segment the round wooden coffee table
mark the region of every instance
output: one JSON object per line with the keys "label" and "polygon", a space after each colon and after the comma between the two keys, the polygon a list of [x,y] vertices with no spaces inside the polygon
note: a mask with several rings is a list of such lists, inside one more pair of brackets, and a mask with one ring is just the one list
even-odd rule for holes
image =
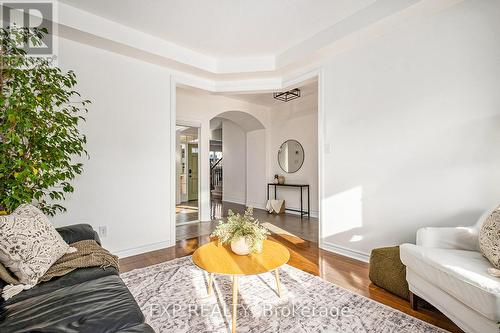
{"label": "round wooden coffee table", "polygon": [[281,297],[281,289],[278,268],[287,263],[290,257],[288,249],[284,246],[276,242],[265,240],[263,243],[263,249],[261,253],[243,256],[237,255],[232,252],[229,245],[221,245],[217,241],[213,241],[198,248],[194,253],[192,257],[194,263],[200,268],[209,273],[208,294],[212,294],[213,284],[213,274],[228,275],[232,277],[233,294],[232,315],[232,333],[236,332],[237,294],[238,296],[238,277],[245,275],[255,275],[269,272],[275,270],[275,275],[278,295]]}

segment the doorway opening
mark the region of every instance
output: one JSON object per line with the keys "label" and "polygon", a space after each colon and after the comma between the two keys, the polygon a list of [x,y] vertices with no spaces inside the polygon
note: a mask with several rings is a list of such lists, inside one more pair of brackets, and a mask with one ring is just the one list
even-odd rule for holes
{"label": "doorway opening", "polygon": [[199,184],[200,180],[199,171],[199,127],[185,126],[177,123],[176,128],[176,219],[176,226],[199,222]]}
{"label": "doorway opening", "polygon": [[[318,77],[316,73],[282,89],[287,90],[297,88],[301,90],[300,98],[286,102],[275,99],[272,92],[213,93],[179,84],[175,86],[173,102],[175,109],[175,124],[185,120],[184,125],[198,126],[200,130],[199,143],[200,180],[199,197],[199,223],[175,229],[176,240],[194,239],[211,233],[218,221],[225,218],[229,209],[240,214],[248,207],[253,207],[255,216],[277,235],[293,235],[296,242],[308,241],[320,244],[319,230],[321,171],[322,144],[320,130],[321,119]],[[283,169],[279,162],[279,152],[285,142],[296,141],[303,150],[300,161],[290,160],[297,165],[296,169]],[[268,213],[267,187],[278,185],[276,197],[268,198],[282,202],[283,211]],[[285,184],[274,184],[276,175],[285,180]]]}

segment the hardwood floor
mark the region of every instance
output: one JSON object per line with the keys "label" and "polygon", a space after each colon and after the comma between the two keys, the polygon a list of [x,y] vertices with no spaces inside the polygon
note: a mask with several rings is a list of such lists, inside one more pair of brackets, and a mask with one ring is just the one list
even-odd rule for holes
{"label": "hardwood floor", "polygon": [[[463,332],[443,315],[436,310],[422,309],[415,311],[411,309],[409,302],[394,295],[372,284],[368,277],[368,264],[320,249],[317,244],[318,224],[316,219],[302,219],[298,216],[288,214],[276,216],[260,210],[255,210],[254,215],[263,223],[269,223],[273,233],[269,238],[284,245],[289,249],[291,257],[288,264],[312,274],[320,276],[326,280],[347,289],[387,305],[425,321],[453,332]],[[176,258],[190,255],[200,246],[209,242],[209,235],[218,222],[215,221],[177,227],[177,241],[175,246],[160,250],[126,258],[120,260],[121,271],[123,272],[156,264]],[[240,205],[222,203],[223,210],[231,209],[240,212],[245,208]]]}
{"label": "hardwood floor", "polygon": [[183,202],[178,205],[176,205],[176,223],[179,224],[198,220],[198,201],[196,200],[191,200],[193,201]]}
{"label": "hardwood floor", "polygon": [[[275,233],[283,233],[288,232],[302,239],[310,241],[314,243],[318,243],[318,220],[315,218],[305,218],[301,219],[299,215],[285,214],[280,215],[268,214],[265,210],[254,209],[254,217],[258,219],[260,223],[262,223],[269,228],[279,232]],[[212,212],[213,220],[209,222],[200,222],[200,223],[177,226],[176,231],[176,240],[179,241],[210,234],[217,225],[219,220],[227,216],[227,211],[230,209],[236,212],[242,213],[245,208],[243,205],[218,201],[213,201],[211,210]],[[271,223],[274,227],[270,226]]]}

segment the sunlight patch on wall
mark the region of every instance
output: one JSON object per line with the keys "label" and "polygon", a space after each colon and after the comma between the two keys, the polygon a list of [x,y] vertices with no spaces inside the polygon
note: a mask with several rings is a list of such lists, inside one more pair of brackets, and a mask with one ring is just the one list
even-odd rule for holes
{"label": "sunlight patch on wall", "polygon": [[[322,225],[323,236],[324,238],[351,230],[357,228],[362,227],[363,223],[362,190],[361,185],[348,190],[331,196],[324,199],[323,207],[325,219]],[[359,241],[362,236],[354,235],[352,241]]]}

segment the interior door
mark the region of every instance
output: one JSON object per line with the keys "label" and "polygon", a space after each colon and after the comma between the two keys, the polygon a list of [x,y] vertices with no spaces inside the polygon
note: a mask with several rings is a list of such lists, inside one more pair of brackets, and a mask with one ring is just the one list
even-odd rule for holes
{"label": "interior door", "polygon": [[198,198],[198,144],[188,144],[188,200],[197,200]]}

